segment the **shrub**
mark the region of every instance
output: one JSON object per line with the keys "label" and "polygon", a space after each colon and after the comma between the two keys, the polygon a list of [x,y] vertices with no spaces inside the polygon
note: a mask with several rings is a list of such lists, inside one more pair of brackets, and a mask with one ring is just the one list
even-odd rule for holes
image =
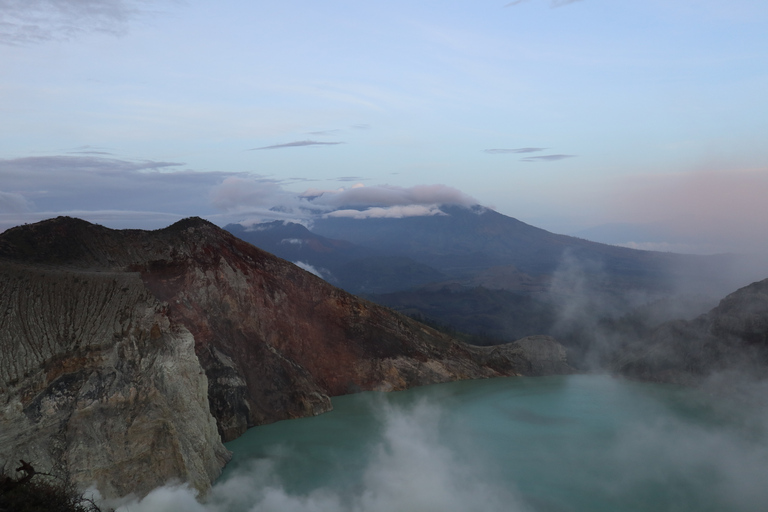
{"label": "shrub", "polygon": [[100,508],[91,500],[78,491],[75,486],[62,479],[46,473],[39,473],[28,463],[22,460],[22,466],[15,471],[23,473],[22,477],[14,478],[0,472],[0,512],[101,512]]}

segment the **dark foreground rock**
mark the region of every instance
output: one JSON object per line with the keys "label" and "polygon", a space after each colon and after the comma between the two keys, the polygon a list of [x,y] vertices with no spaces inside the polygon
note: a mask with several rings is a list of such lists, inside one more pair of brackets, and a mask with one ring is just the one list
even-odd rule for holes
{"label": "dark foreground rock", "polygon": [[205,492],[229,457],[222,443],[240,436],[248,427],[284,419],[315,415],[331,409],[330,397],[363,390],[394,390],[451,380],[501,376],[570,373],[562,347],[550,337],[532,337],[506,345],[487,348],[468,346],[411,319],[351,295],[294,266],[248,244],[202,219],[186,219],[160,231],[112,230],[70,218],[59,218],[9,230],[0,235],[0,464],[24,458],[42,470],[65,474],[81,488],[95,483],[105,497],[141,494],[174,479],[188,482]]}

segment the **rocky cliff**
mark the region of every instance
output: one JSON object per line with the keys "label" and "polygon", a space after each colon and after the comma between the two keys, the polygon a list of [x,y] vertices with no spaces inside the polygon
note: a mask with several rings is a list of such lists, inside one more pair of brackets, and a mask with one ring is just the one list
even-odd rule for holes
{"label": "rocky cliff", "polygon": [[763,379],[768,373],[768,278],[740,289],[724,298],[717,307],[691,321],[679,320],[662,324],[647,338],[633,343],[618,356],[614,363],[615,370],[625,375],[642,380],[688,384],[695,384],[714,374],[724,372],[738,372],[742,377]]}
{"label": "rocky cliff", "polygon": [[509,375],[534,375],[570,372],[562,347],[549,337],[530,338],[501,347],[483,348],[467,346],[412,320],[334,288],[317,277],[248,244],[202,219],[186,219],[160,231],[112,230],[70,218],[59,218],[9,230],[0,236],[0,462],[9,467],[20,458],[34,462],[38,470],[57,470],[82,487],[95,483],[107,497],[145,492],[172,479],[188,481],[204,492],[229,457],[221,442],[240,436],[248,427],[273,421],[316,414],[330,410],[330,397],[360,390],[391,390],[451,380]]}
{"label": "rocky cliff", "polygon": [[170,478],[183,478],[199,489],[206,489],[228,457],[208,408],[206,375],[201,372],[191,333],[181,325],[170,323],[166,307],[156,300],[135,273],[69,271],[3,262],[0,268],[0,450],[0,461],[9,475],[20,458],[31,461],[37,470],[66,476],[85,487],[95,482],[105,495],[121,495],[162,485]]}

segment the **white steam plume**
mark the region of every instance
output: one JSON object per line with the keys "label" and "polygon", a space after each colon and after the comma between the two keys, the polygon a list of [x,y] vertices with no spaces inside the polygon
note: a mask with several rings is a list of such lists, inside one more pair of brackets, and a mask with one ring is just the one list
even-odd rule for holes
{"label": "white steam plume", "polygon": [[513,512],[526,510],[509,490],[500,485],[492,486],[482,465],[464,463],[450,447],[441,444],[437,435],[441,412],[437,407],[421,401],[408,410],[382,404],[384,429],[381,441],[376,447],[362,478],[362,486],[346,494],[330,489],[318,489],[303,495],[291,494],[274,476],[273,461],[258,459],[237,474],[214,487],[203,504],[196,501],[197,493],[186,486],[159,487],[141,500],[122,504],[115,512],[272,512],[388,512],[402,510],[417,510],[421,512],[464,512],[468,510],[482,510],[486,512]]}

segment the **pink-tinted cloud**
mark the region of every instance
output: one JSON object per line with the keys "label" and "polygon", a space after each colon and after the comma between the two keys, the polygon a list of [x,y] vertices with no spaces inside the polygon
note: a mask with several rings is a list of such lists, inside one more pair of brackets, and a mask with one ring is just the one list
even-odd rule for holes
{"label": "pink-tinted cloud", "polygon": [[723,251],[751,251],[768,252],[768,200],[768,169],[695,172],[671,175],[644,175],[625,178],[616,183],[610,194],[609,208],[614,220],[641,223],[662,223],[682,241],[697,240],[719,247]]}

